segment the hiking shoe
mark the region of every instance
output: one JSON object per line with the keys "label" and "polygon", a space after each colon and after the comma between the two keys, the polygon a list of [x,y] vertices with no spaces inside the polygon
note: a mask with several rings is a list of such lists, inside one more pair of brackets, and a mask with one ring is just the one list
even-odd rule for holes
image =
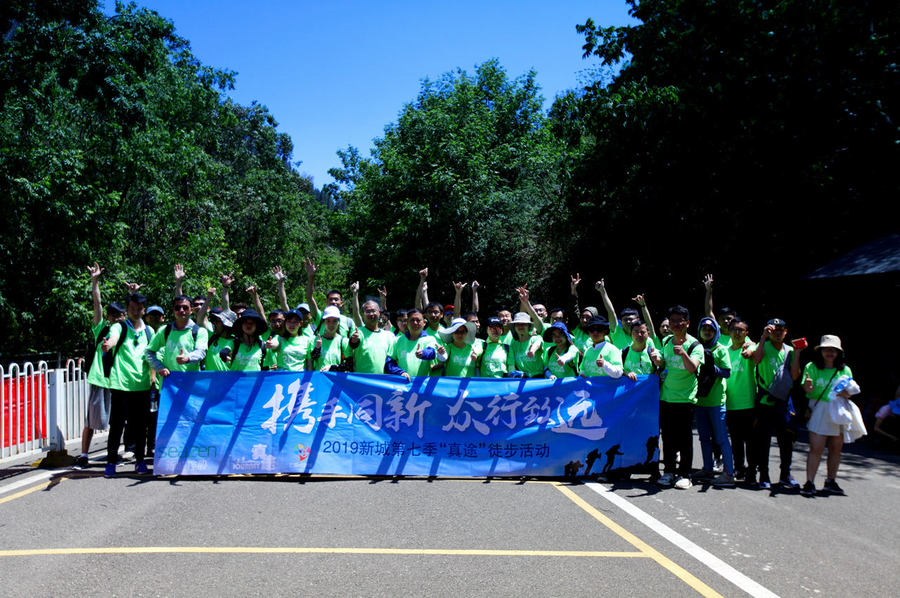
{"label": "hiking shoe", "polygon": [[134,459],[134,454],[133,450],[129,449],[126,449],[122,454],[121,458],[121,462],[125,462],[130,461]]}
{"label": "hiking shoe", "polygon": [[716,458],[714,463],[713,472],[717,474],[720,474],[724,472],[724,463],[722,458]]}
{"label": "hiking shoe", "polygon": [[780,485],[786,488],[793,489],[800,489],[800,484],[789,474],[781,477],[779,481]]}
{"label": "hiking shoe", "polygon": [[771,483],[768,475],[761,474],[758,481],[755,485],[756,489],[763,490],[767,490],[771,488]]}
{"label": "hiking shoe", "polygon": [[733,475],[726,473],[722,473],[712,481],[712,486],[719,488],[735,488],[735,480]]}
{"label": "hiking shoe", "polygon": [[691,479],[699,481],[704,481],[711,480],[716,477],[715,472],[707,469],[703,469],[691,475]]}
{"label": "hiking shoe", "polygon": [[801,495],[809,497],[816,495],[816,489],[814,483],[811,481],[807,481],[803,486],[800,492]]}
{"label": "hiking shoe", "polygon": [[81,455],[74,460],[73,468],[78,470],[85,469],[89,467],[89,461],[87,455]]}
{"label": "hiking shoe", "polygon": [[134,473],[140,475],[145,475],[149,473],[148,467],[144,461],[139,461],[135,463]]}
{"label": "hiking shoe", "polygon": [[742,468],[735,468],[734,478],[736,482],[741,482],[745,481],[746,475],[746,470]]}
{"label": "hiking shoe", "polygon": [[679,477],[676,481],[674,485],[675,489],[681,489],[683,490],[690,489],[693,485],[690,479],[686,477]]}
{"label": "hiking shoe", "polygon": [[845,495],[844,491],[837,483],[834,479],[826,479],[824,483],[823,490],[827,493],[838,495]]}
{"label": "hiking shoe", "polygon": [[116,474],[116,463],[109,463],[105,466],[104,473],[104,477],[109,478],[113,478]]}
{"label": "hiking shoe", "polygon": [[671,487],[675,483],[675,479],[673,474],[669,473],[665,473],[657,480],[657,484],[661,486],[667,487]]}

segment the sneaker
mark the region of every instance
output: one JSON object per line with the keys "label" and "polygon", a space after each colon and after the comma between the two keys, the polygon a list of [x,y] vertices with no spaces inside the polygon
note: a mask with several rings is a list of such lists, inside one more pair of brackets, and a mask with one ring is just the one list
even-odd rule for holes
{"label": "sneaker", "polygon": [[767,490],[771,488],[771,483],[769,477],[765,474],[761,474],[758,481],[755,485],[756,489],[763,490]]}
{"label": "sneaker", "polygon": [[691,479],[701,481],[711,480],[716,477],[715,472],[707,469],[704,469],[692,474]]}
{"label": "sneaker", "polygon": [[145,475],[149,473],[148,468],[146,464],[143,460],[136,462],[134,470],[135,474],[141,475]]}
{"label": "sneaker", "polygon": [[724,463],[722,458],[716,458],[714,463],[713,472],[717,474],[720,474],[724,472]]}
{"label": "sneaker", "polygon": [[89,461],[87,455],[81,455],[76,458],[72,468],[79,470],[89,468]]}
{"label": "sneaker", "polygon": [[816,489],[814,483],[811,481],[807,481],[803,486],[800,492],[801,495],[809,497],[816,495]]}
{"label": "sneaker", "polygon": [[737,482],[742,482],[745,480],[746,476],[746,470],[744,469],[740,469],[736,468],[734,476],[734,480]]}
{"label": "sneaker", "polygon": [[122,462],[130,461],[134,459],[134,452],[131,450],[127,450],[123,452],[121,459]]}
{"label": "sneaker", "polygon": [[826,493],[838,495],[845,495],[844,491],[837,483],[834,479],[826,479],[824,483],[823,489]]}
{"label": "sneaker", "polygon": [[733,475],[726,473],[722,473],[712,481],[712,486],[719,488],[735,488],[735,480]]}
{"label": "sneaker", "polygon": [[683,490],[690,489],[693,485],[691,481],[688,477],[679,477],[676,481],[674,485],[675,489],[681,489]]}
{"label": "sneaker", "polygon": [[104,477],[109,478],[113,478],[116,474],[116,463],[109,463],[105,466],[104,473]]}
{"label": "sneaker", "polygon": [[675,483],[675,479],[673,474],[669,473],[666,473],[656,481],[661,486],[667,487],[671,487]]}
{"label": "sneaker", "polygon": [[800,484],[789,474],[782,476],[779,481],[780,485],[786,488],[793,489],[800,489]]}

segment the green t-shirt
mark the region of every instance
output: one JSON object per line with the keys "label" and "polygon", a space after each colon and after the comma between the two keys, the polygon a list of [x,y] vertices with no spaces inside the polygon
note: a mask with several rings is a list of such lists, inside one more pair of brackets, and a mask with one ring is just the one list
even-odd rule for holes
{"label": "green t-shirt", "polygon": [[[557,352],[557,347],[554,342],[551,347],[545,352],[545,368],[549,370],[551,374],[557,378],[574,377],[578,375],[577,368],[579,355],[578,350],[574,345],[570,344],[564,353],[560,356]],[[558,360],[562,357],[563,365],[559,365]]]}
{"label": "green t-shirt", "polygon": [[479,354],[476,350],[474,344],[464,343],[464,347],[460,348],[451,343],[444,346],[447,352],[448,358],[445,364],[443,375],[451,377],[474,377]]}
{"label": "green t-shirt", "polygon": [[593,345],[593,342],[588,334],[579,327],[571,333],[574,343],[582,355],[583,355],[585,351]]}
{"label": "green t-shirt", "polygon": [[[271,369],[277,366],[277,359],[278,361],[277,351],[273,350],[267,350],[263,363],[263,367]],[[281,336],[270,328],[267,333],[266,338],[262,340],[265,342],[273,338],[280,343]]]}
{"label": "green t-shirt", "polygon": [[108,378],[104,376],[103,365],[102,360],[103,356],[102,347],[101,349],[102,341],[99,336],[106,328],[108,333],[109,323],[102,319],[92,330],[96,348],[94,354],[93,360],[90,367],[87,379],[88,383],[94,386],[105,388],[110,388],[110,382]]}
{"label": "green t-shirt", "polygon": [[424,349],[431,347],[436,350],[442,343],[434,336],[426,334],[422,334],[418,339],[411,339],[405,334],[395,338],[391,351],[391,355],[400,367],[411,376],[432,376],[431,366],[440,362],[437,358],[430,360],[422,360],[415,355],[417,349]]}
{"label": "green t-shirt", "polygon": [[[669,335],[663,343],[662,356],[666,366],[666,374],[661,388],[660,401],[672,403],[691,403],[696,404],[697,400],[696,396],[698,383],[696,373],[688,371],[685,366],[682,357],[674,354],[674,337]],[[704,355],[703,347],[696,338],[687,335],[683,345],[685,351],[695,344],[693,350],[689,352],[688,356],[699,364],[703,361]]]}
{"label": "green t-shirt", "polygon": [[[513,340],[510,344],[510,349],[513,358],[514,368],[524,372],[528,378],[542,378],[544,374],[544,358],[542,342],[540,337],[536,335],[531,335],[525,341]],[[530,358],[528,355],[529,349],[533,349],[534,353]]]}
{"label": "green t-shirt", "polygon": [[607,340],[604,340],[596,345],[592,345],[585,350],[580,369],[581,375],[585,377],[608,376],[607,372],[596,363],[599,357],[603,357],[604,361],[611,365],[622,366],[621,352],[617,347]]}
{"label": "green t-shirt", "polygon": [[801,379],[804,381],[807,375],[813,380],[813,387],[812,392],[806,394],[807,398],[811,400],[819,400],[823,402],[830,401],[829,393],[837,381],[844,376],[852,377],[852,372],[849,366],[844,365],[841,370],[835,371],[835,368],[820,369],[812,362],[808,362],[805,367]]}
{"label": "green t-shirt", "polygon": [[503,342],[502,337],[497,342],[485,341],[483,351],[480,360],[480,376],[488,378],[501,378],[514,369],[513,357],[508,344]]}
{"label": "green t-shirt", "polygon": [[179,364],[175,359],[181,354],[188,354],[196,350],[207,351],[208,339],[208,333],[206,329],[198,326],[196,342],[193,337],[192,321],[185,329],[179,330],[173,327],[169,333],[168,339],[164,338],[167,326],[161,326],[149,343],[147,350],[155,354],[165,368],[174,372],[200,371],[201,361],[191,363]]}
{"label": "green t-shirt", "polygon": [[[111,389],[134,392],[147,390],[151,389],[150,374],[150,368],[145,359],[144,353],[150,341],[150,329],[147,325],[142,323],[141,330],[137,332],[129,320],[112,325],[110,329],[109,340],[116,354],[109,379]],[[125,339],[117,351],[115,347],[121,334],[126,334]]]}
{"label": "green t-shirt", "polygon": [[379,328],[373,331],[364,326],[359,328],[360,343],[355,349],[351,349],[354,360],[354,371],[359,373],[376,374],[383,374],[386,360],[389,355],[396,336],[390,332]]}
{"label": "green t-shirt", "polygon": [[[262,344],[256,343],[250,346],[240,341],[235,349],[232,350],[231,358],[230,371],[261,371],[262,367],[263,351]],[[271,353],[267,349],[266,354]]]}
{"label": "green t-shirt", "polygon": [[628,346],[632,343],[632,339],[630,333],[626,332],[620,321],[616,320],[612,320],[610,323],[610,332],[607,338],[612,344],[621,350]]}
{"label": "green t-shirt", "polygon": [[630,345],[623,361],[623,368],[625,373],[633,373],[637,375],[649,375],[655,373],[656,369],[650,357],[650,351],[654,348],[648,338],[647,346],[641,351],[634,350]]}
{"label": "green t-shirt", "polygon": [[350,357],[351,353],[348,342],[348,339],[337,333],[331,340],[323,336],[315,338],[310,347],[310,351],[313,351],[319,338],[321,338],[321,349],[319,358],[314,361],[313,366],[313,370],[320,370],[327,366],[333,366],[340,365],[343,360]]}
{"label": "green t-shirt", "polygon": [[[717,376],[714,380],[712,387],[708,395],[704,397],[698,397],[697,406],[712,407],[724,405],[726,401],[726,386],[728,379],[722,378]],[[731,370],[731,364],[728,350],[722,345],[716,343],[712,350],[712,356],[714,364],[720,368]],[[704,359],[706,354],[704,353]]]}
{"label": "green t-shirt", "polygon": [[[760,389],[767,389],[771,384],[778,369],[785,361],[786,356],[793,351],[785,342],[780,350],[776,350],[770,341],[766,341],[764,347],[763,357],[759,364],[757,364],[756,371],[759,378],[758,384]],[[767,394],[760,399],[760,403],[766,405],[773,405],[774,401]]]}
{"label": "green t-shirt", "polygon": [[204,363],[204,369],[207,371],[230,371],[230,365],[225,363],[221,358],[220,351],[226,347],[231,348],[233,345],[233,339],[226,336],[220,336],[213,341],[208,347]]}
{"label": "green t-shirt", "polygon": [[[756,366],[752,359],[742,357],[743,348],[733,349],[729,346],[728,350],[731,367],[731,374],[726,383],[726,407],[728,411],[750,409],[755,406],[756,394],[756,383],[755,374]],[[754,350],[755,346],[750,344],[750,351]]]}
{"label": "green t-shirt", "polygon": [[277,366],[279,370],[292,371],[305,371],[307,358],[312,345],[311,338],[305,335],[299,334],[296,336],[278,338],[278,348],[272,352],[277,354]]}

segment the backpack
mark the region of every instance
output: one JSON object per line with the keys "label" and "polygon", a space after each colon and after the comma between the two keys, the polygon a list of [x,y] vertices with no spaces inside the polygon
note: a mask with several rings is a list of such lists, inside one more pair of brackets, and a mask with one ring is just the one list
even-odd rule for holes
{"label": "backpack", "polygon": [[[169,322],[164,329],[164,341],[168,342],[167,341],[171,333],[174,328],[174,322]],[[197,339],[199,330],[199,325],[191,321],[192,326],[191,327],[192,337],[195,347]]]}
{"label": "backpack", "polygon": [[793,355],[793,349],[788,346],[784,361],[775,371],[772,382],[767,387],[763,388],[758,367],[756,370],[757,396],[758,400],[767,395],[771,397],[777,401],[786,402],[789,398],[794,382],[790,374],[791,362]]}
{"label": "backpack", "polygon": [[[118,339],[116,345],[108,351],[102,355],[104,377],[109,377],[116,357],[119,349],[124,343],[127,337],[126,323],[119,322],[122,329]],[[98,336],[98,345],[103,343],[101,339],[105,339],[112,327],[105,327]],[[143,328],[148,344],[151,339],[151,334],[149,330],[149,326],[145,324]]]}
{"label": "backpack", "polygon": [[91,338],[85,345],[90,348],[86,353],[84,362],[83,371],[89,372],[93,363],[97,350],[100,346],[105,338],[109,333],[110,327],[107,323],[99,332],[96,336]]}

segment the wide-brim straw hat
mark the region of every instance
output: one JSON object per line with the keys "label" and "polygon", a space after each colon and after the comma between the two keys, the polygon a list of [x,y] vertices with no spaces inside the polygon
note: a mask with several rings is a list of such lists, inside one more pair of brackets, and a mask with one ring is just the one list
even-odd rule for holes
{"label": "wide-brim straw hat", "polygon": [[449,344],[453,342],[453,333],[462,327],[465,327],[467,332],[465,342],[470,344],[474,342],[476,333],[474,322],[469,322],[461,318],[454,318],[449,327],[443,328],[439,330],[439,335],[445,344]]}

